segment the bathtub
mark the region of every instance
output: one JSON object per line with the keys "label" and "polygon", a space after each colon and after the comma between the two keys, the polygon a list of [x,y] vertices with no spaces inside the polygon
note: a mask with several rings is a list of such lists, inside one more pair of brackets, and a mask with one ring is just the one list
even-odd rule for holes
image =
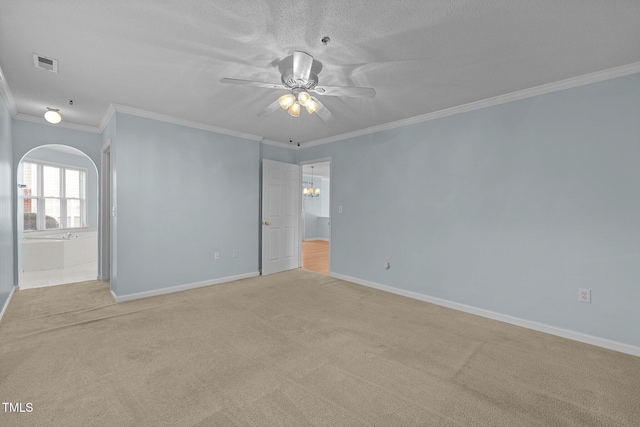
{"label": "bathtub", "polygon": [[57,230],[41,231],[24,233],[22,266],[24,272],[38,271],[65,268],[97,261],[97,231],[94,227],[90,229],[75,229],[64,232]]}
{"label": "bathtub", "polygon": [[[67,233],[63,234],[41,235],[34,235],[24,238],[30,240],[34,239],[47,240],[63,240],[68,239],[81,238],[80,233]],[[87,237],[84,232],[83,234],[83,238]]]}

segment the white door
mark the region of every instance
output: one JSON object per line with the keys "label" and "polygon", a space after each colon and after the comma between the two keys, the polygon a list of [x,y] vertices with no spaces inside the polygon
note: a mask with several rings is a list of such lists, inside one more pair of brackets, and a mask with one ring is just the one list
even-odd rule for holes
{"label": "white door", "polygon": [[299,267],[299,249],[300,245],[299,226],[300,194],[301,190],[299,165],[267,160],[263,160],[262,207],[262,274],[266,275]]}

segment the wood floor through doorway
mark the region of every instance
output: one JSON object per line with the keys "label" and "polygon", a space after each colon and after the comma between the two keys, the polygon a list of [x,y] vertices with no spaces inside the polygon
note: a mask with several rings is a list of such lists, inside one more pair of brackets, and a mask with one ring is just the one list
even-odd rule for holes
{"label": "wood floor through doorway", "polygon": [[321,240],[302,241],[302,269],[313,271],[321,274],[328,275],[329,271],[329,241]]}

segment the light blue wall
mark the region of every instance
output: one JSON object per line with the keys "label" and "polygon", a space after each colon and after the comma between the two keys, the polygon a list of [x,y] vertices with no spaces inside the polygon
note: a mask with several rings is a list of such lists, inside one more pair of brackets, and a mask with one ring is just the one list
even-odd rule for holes
{"label": "light blue wall", "polygon": [[[640,74],[615,79],[298,151],[296,161],[332,156],[332,226],[331,267],[333,272],[640,347],[640,234]],[[578,288],[592,289],[592,304],[578,303]],[[386,257],[392,262],[389,271],[382,268]],[[341,204],[345,213],[337,214]]]}
{"label": "light blue wall", "polygon": [[328,179],[322,178],[321,183],[321,207],[320,216],[326,217],[330,217],[330,180]]}
{"label": "light blue wall", "polygon": [[[117,265],[115,293],[121,296],[258,272],[258,209],[260,148],[257,142],[119,113],[116,117],[117,138],[112,139],[112,159],[117,170],[116,189],[115,195],[117,235],[115,254]],[[239,250],[240,257],[232,258],[233,249]],[[214,252],[220,252],[221,260],[214,260]]]}
{"label": "light blue wall", "polygon": [[260,158],[263,159],[271,160],[289,163],[295,163],[296,159],[296,151],[293,149],[280,147],[261,143],[260,146]]}
{"label": "light blue wall", "polygon": [[27,157],[31,159],[78,167],[87,169],[87,189],[88,221],[87,226],[94,228],[98,226],[98,176],[96,167],[91,160],[84,156],[80,156],[58,151],[46,147],[42,147],[28,153]]}
{"label": "light blue wall", "polygon": [[321,177],[313,177],[305,174],[303,177],[304,186],[311,186],[314,188],[321,188],[321,193],[320,197],[302,197],[304,213],[304,240],[315,240],[319,238],[327,238],[325,230],[323,230],[327,227],[326,221],[321,219],[326,201],[326,196],[324,193],[322,183],[323,181]]}
{"label": "light blue wall", "polygon": [[13,172],[12,133],[12,119],[4,100],[0,95],[0,312],[4,308],[11,291],[15,283],[14,250],[15,232],[15,211],[13,202],[15,194],[15,182]]}
{"label": "light blue wall", "polygon": [[102,140],[101,134],[65,128],[53,125],[40,124],[18,120],[13,120],[13,151],[14,167],[16,167],[24,155],[32,149],[40,146],[52,144],[65,145],[78,149],[88,156],[99,169]]}
{"label": "light blue wall", "polygon": [[102,148],[106,147],[111,139],[115,139],[117,126],[116,125],[117,121],[115,113],[109,121],[102,132],[101,136]]}

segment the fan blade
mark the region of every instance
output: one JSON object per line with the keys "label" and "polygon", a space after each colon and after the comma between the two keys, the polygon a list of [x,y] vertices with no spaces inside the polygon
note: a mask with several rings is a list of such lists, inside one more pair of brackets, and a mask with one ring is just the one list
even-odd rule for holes
{"label": "fan blade", "polygon": [[309,78],[313,62],[313,57],[305,52],[299,51],[294,51],[293,56],[293,76],[296,81],[301,80],[307,82]]}
{"label": "fan blade", "polygon": [[319,108],[314,112],[326,123],[333,121],[335,118],[331,112],[317,99],[317,98],[313,97],[311,98],[317,103]]}
{"label": "fan blade", "polygon": [[265,116],[273,113],[282,107],[280,106],[279,102],[279,99],[277,99],[272,103],[270,104],[257,114],[259,116]]}
{"label": "fan blade", "polygon": [[281,84],[270,83],[255,81],[239,79],[226,78],[222,78],[219,82],[230,84],[253,86],[274,89],[288,89]]}
{"label": "fan blade", "polygon": [[317,86],[312,90],[321,95],[334,96],[357,97],[373,98],[376,93],[373,88],[363,87],[352,87],[330,86]]}

